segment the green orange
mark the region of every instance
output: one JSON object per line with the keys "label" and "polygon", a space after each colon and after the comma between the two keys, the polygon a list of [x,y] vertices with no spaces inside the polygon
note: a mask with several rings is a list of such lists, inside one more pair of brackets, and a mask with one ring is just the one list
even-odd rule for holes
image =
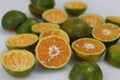
{"label": "green orange", "polygon": [[66,21],[68,17],[66,13],[59,9],[48,9],[50,10],[46,10],[42,15],[43,20],[48,22],[53,23],[61,24]]}
{"label": "green orange", "polygon": [[22,77],[26,76],[31,73],[31,72],[33,69],[35,64],[35,60],[34,55],[30,52],[26,50],[16,49],[12,50],[10,50],[6,52],[3,53],[1,57],[1,63],[3,67],[6,71],[7,73],[15,77]]}
{"label": "green orange", "polygon": [[36,44],[38,41],[38,37],[36,35],[27,33],[25,33],[23,34],[15,35],[11,37],[8,38],[5,42],[6,45],[8,49],[24,49],[33,50],[35,48]]}
{"label": "green orange", "polygon": [[52,29],[48,29],[41,33],[39,37],[39,39],[41,39],[48,36],[55,35],[60,37],[64,39],[69,43],[70,41],[69,37],[66,32],[61,29],[60,29],[50,28]]}
{"label": "green orange", "polygon": [[87,8],[87,4],[85,2],[79,1],[70,1],[72,2],[68,2],[64,4],[64,7],[67,13],[73,16],[77,16],[85,12]]}
{"label": "green orange", "polygon": [[120,37],[120,27],[116,25],[109,23],[105,23],[107,24],[102,24],[97,26],[93,28],[92,33],[92,34],[94,38],[99,40],[103,42],[103,44],[104,42],[106,46],[109,46],[116,43],[119,39]]}
{"label": "green orange", "polygon": [[97,40],[90,38],[81,38],[77,40],[76,40],[72,43],[72,47],[75,53],[78,57],[79,58],[86,61],[92,61],[90,62],[94,61],[94,62],[99,60],[103,53],[104,53],[105,49],[106,49],[104,44],[98,40]]}

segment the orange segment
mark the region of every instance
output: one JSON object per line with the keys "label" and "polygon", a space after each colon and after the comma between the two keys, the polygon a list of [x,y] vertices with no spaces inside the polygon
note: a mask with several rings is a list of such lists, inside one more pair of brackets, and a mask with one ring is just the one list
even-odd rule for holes
{"label": "orange segment", "polygon": [[61,38],[57,36],[48,36],[50,37],[46,37],[40,40],[36,48],[36,54],[39,61],[42,65],[48,68],[58,68],[62,67],[69,61],[71,54],[71,50],[69,44]]}
{"label": "orange segment", "polygon": [[106,41],[110,41],[114,40],[119,37],[120,37],[120,28],[118,26],[111,24],[107,23],[109,24],[105,24],[97,26],[94,28],[93,29],[92,33],[94,37],[98,38],[99,40]]}

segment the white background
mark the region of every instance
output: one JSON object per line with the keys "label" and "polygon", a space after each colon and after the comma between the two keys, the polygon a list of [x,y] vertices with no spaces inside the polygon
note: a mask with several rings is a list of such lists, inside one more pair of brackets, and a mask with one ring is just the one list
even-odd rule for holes
{"label": "white background", "polygon": [[[73,56],[72,57],[69,62],[64,68],[56,70],[52,70],[43,68],[37,61],[35,68],[34,69],[29,76],[22,78],[15,78],[11,76],[5,72],[1,65],[0,66],[0,80],[69,80],[68,76],[69,74],[69,72],[73,65],[79,61]],[[28,0],[2,0],[0,3],[0,57],[2,53],[7,50],[6,46],[5,45],[5,40],[11,36],[17,34],[13,31],[9,31],[3,30],[1,23],[2,16],[8,11],[11,10],[19,10],[24,12],[27,16],[28,17],[33,17],[29,11],[28,8],[28,4],[31,2]],[[106,16],[113,15],[120,16],[120,1],[118,0],[82,0],[88,4],[88,7],[85,13],[95,13],[102,16],[104,18],[106,18]],[[103,75],[103,80],[119,80],[120,78],[120,69],[114,67],[108,64],[104,61],[104,54],[99,61],[97,63],[100,67],[102,69]],[[71,0],[56,0],[56,4],[55,8],[58,8],[64,11],[64,10],[63,6],[65,2],[73,1]]]}

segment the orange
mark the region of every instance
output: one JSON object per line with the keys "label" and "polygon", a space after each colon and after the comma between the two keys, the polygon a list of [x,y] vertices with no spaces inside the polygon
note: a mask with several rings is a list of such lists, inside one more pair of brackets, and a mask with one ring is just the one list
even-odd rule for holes
{"label": "orange", "polygon": [[92,32],[92,36],[96,39],[97,39],[105,43],[106,46],[108,47],[113,44],[114,44],[119,40],[120,36],[120,27],[116,25],[109,23],[105,23],[107,24],[102,24],[97,26],[93,28]]}
{"label": "orange", "polygon": [[31,73],[31,72],[33,69],[35,65],[35,61],[36,62],[34,57],[33,53],[32,53],[29,51],[21,49],[13,49],[15,50],[10,50],[3,53],[1,58],[1,62],[2,66],[8,74],[9,74],[15,77],[24,77]]}
{"label": "orange", "polygon": [[49,36],[41,39],[40,40],[37,45],[36,48],[36,50],[35,50],[37,58],[41,65],[42,65],[47,68],[56,69],[60,68],[66,65],[68,62],[71,56],[71,49],[69,43],[67,42],[63,39],[61,37],[55,36],[51,35],[53,36]]}
{"label": "orange", "polygon": [[50,28],[52,29],[48,29],[41,33],[39,37],[39,39],[41,39],[47,36],[55,35],[60,37],[64,39],[69,43],[70,41],[69,37],[66,32],[61,29],[60,29]]}
{"label": "orange", "polygon": [[101,42],[98,40],[91,38],[81,38],[77,40],[76,40],[72,43],[72,47],[75,52],[75,53],[78,57],[78,58],[82,59],[86,61],[94,61],[94,62],[98,60],[99,60],[99,59],[104,52],[105,50],[105,45]]}
{"label": "orange", "polygon": [[40,33],[47,29],[52,28],[57,28],[57,29],[61,27],[57,24],[51,23],[38,23],[32,26],[32,32],[39,35]]}

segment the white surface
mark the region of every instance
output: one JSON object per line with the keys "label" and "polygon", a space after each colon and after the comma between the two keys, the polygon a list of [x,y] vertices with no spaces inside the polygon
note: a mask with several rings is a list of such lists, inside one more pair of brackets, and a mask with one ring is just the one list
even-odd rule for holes
{"label": "white surface", "polygon": [[[72,68],[73,64],[77,63],[77,58],[76,60],[74,56],[73,55],[70,61],[64,68],[56,70],[52,70],[43,68],[39,63],[37,63],[34,69],[29,76],[22,78],[15,78],[6,73],[4,69],[3,69],[1,65],[0,66],[0,80],[69,80],[68,76],[69,74],[70,69]],[[104,18],[109,15],[113,15],[120,16],[120,1],[118,0],[82,0],[88,4],[88,8],[85,13],[95,13],[100,15],[104,17]],[[2,17],[7,11],[12,10],[20,10],[24,12],[28,17],[33,17],[29,11],[28,8],[28,4],[31,2],[28,0],[2,0],[0,3],[0,23],[2,18]],[[103,74],[103,80],[119,80],[120,78],[120,69],[116,68],[112,66],[111,66],[104,61],[104,54],[101,59],[97,62],[100,67],[101,67]],[[12,31],[7,31],[3,30],[1,23],[0,24],[0,53],[0,57],[2,53],[7,50],[6,46],[5,45],[5,40],[9,37],[16,34]],[[63,5],[66,2],[71,1],[73,0],[56,0],[56,4],[55,8],[60,8],[58,9],[64,10]]]}

